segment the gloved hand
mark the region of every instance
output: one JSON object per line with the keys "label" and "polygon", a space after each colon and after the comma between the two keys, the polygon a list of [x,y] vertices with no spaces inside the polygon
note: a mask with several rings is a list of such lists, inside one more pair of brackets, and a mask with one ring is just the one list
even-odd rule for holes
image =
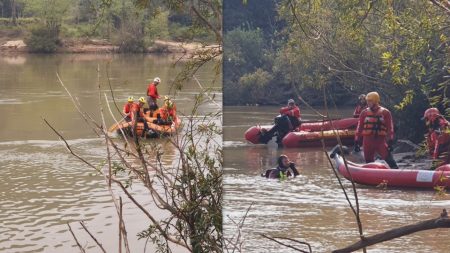
{"label": "gloved hand", "polygon": [[393,149],[393,145],[394,141],[392,140],[388,140],[387,145],[388,143],[388,147],[387,148],[389,152],[392,152],[394,148]]}

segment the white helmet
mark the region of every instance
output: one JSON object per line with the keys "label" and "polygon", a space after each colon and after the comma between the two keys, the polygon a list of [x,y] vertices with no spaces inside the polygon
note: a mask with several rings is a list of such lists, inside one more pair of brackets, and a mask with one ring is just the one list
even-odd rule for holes
{"label": "white helmet", "polygon": [[162,82],[161,81],[159,77],[155,77],[153,81],[158,83]]}

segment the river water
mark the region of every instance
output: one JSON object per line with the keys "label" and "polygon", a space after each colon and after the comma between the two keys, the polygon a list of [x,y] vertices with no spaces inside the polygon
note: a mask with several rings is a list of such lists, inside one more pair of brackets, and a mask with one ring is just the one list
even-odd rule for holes
{"label": "river water", "polygon": [[[224,107],[224,153],[225,157],[224,196],[224,233],[228,239],[237,234],[237,226],[233,223],[243,218],[248,208],[252,205],[242,229],[243,252],[296,252],[289,248],[281,246],[264,238],[260,235],[287,237],[310,243],[314,252],[327,252],[347,246],[358,239],[358,231],[354,216],[340,188],[323,151],[316,148],[277,149],[275,144],[261,145],[248,144],[243,137],[245,130],[256,124],[270,124],[279,108],[275,107]],[[450,207],[450,195],[440,196],[431,191],[391,189],[386,190],[369,187],[357,186],[364,232],[367,236],[401,226],[428,219],[437,218],[442,210]],[[437,229],[417,233],[367,248],[369,252],[431,252],[442,253],[450,251],[450,244],[448,240],[450,233],[448,229]],[[296,164],[301,176],[286,181],[268,180],[259,176],[264,170],[273,167],[276,163],[276,158],[281,154],[286,154]],[[352,107],[332,114],[338,116],[352,115]],[[302,108],[303,118],[307,119],[313,116],[312,112]],[[293,243],[288,244],[307,250],[304,246]],[[344,179],[345,186],[349,189],[350,183]]]}
{"label": "river water", "polygon": [[[100,70],[101,96],[107,95],[114,114],[118,114],[112,102],[108,79],[114,90],[114,95],[118,102],[120,109],[128,96],[133,95],[136,99],[140,96],[144,96],[148,84],[157,75],[163,80],[158,87],[160,95],[174,94],[169,84],[181,66],[172,67],[177,58],[172,56],[117,55],[27,55],[14,57],[0,56],[0,114],[2,118],[0,125],[0,252],[79,252],[66,224],[69,223],[83,246],[91,252],[99,252],[94,243],[81,228],[77,221],[83,220],[88,228],[104,246],[108,252],[116,252],[118,247],[118,218],[110,195],[104,182],[104,178],[69,154],[64,145],[42,120],[44,118],[60,131],[79,155],[96,165],[102,164],[106,152],[103,139],[97,137],[81,118],[61,85],[57,82],[56,71],[65,84],[83,108],[101,123],[97,83],[97,66]],[[145,240],[137,240],[136,233],[148,228],[148,221],[135,206],[124,197],[124,216],[132,252],[144,252]],[[183,90],[174,97],[180,115],[189,114],[194,104],[195,96],[200,89],[196,81],[191,81],[184,84]],[[216,76],[212,64],[199,69],[197,77],[203,87],[221,91],[221,78]],[[175,150],[164,140],[151,140],[161,144],[164,150],[163,164],[171,165],[175,157]],[[132,192],[147,206],[152,207],[152,201],[145,190],[138,184],[133,184]],[[203,115],[222,109],[214,103],[206,103],[199,108],[199,114]],[[107,125],[113,124],[113,120],[105,106]],[[216,102],[221,105],[221,93],[217,91]],[[152,247],[147,245],[147,252],[152,252]]]}

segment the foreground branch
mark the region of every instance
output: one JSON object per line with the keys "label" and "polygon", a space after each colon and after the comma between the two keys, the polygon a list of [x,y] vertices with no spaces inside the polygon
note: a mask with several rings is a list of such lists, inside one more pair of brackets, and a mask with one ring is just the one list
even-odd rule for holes
{"label": "foreground branch", "polygon": [[391,230],[365,238],[345,248],[339,249],[331,252],[336,253],[343,253],[352,252],[360,249],[366,247],[382,242],[387,241],[407,235],[417,232],[431,229],[442,228],[450,228],[450,220],[447,215],[446,209],[444,209],[439,218],[424,221]]}
{"label": "foreground branch", "polygon": [[[293,249],[299,252],[306,253],[311,253],[312,251],[310,244],[305,242],[300,241],[289,238],[283,237],[271,237],[264,234],[259,234],[263,237],[270,240],[275,242],[286,247]],[[307,245],[309,250],[310,251],[305,251],[294,246],[287,244],[284,243],[276,239],[281,239],[295,242],[301,244]]]}

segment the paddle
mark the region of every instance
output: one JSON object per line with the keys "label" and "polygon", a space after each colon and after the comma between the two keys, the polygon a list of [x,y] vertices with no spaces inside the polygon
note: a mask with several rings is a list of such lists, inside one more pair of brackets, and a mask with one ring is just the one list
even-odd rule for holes
{"label": "paddle", "polygon": [[113,124],[108,130],[108,132],[112,132],[114,131],[119,127],[120,123],[122,123],[125,119],[126,118],[122,118],[119,122]]}

